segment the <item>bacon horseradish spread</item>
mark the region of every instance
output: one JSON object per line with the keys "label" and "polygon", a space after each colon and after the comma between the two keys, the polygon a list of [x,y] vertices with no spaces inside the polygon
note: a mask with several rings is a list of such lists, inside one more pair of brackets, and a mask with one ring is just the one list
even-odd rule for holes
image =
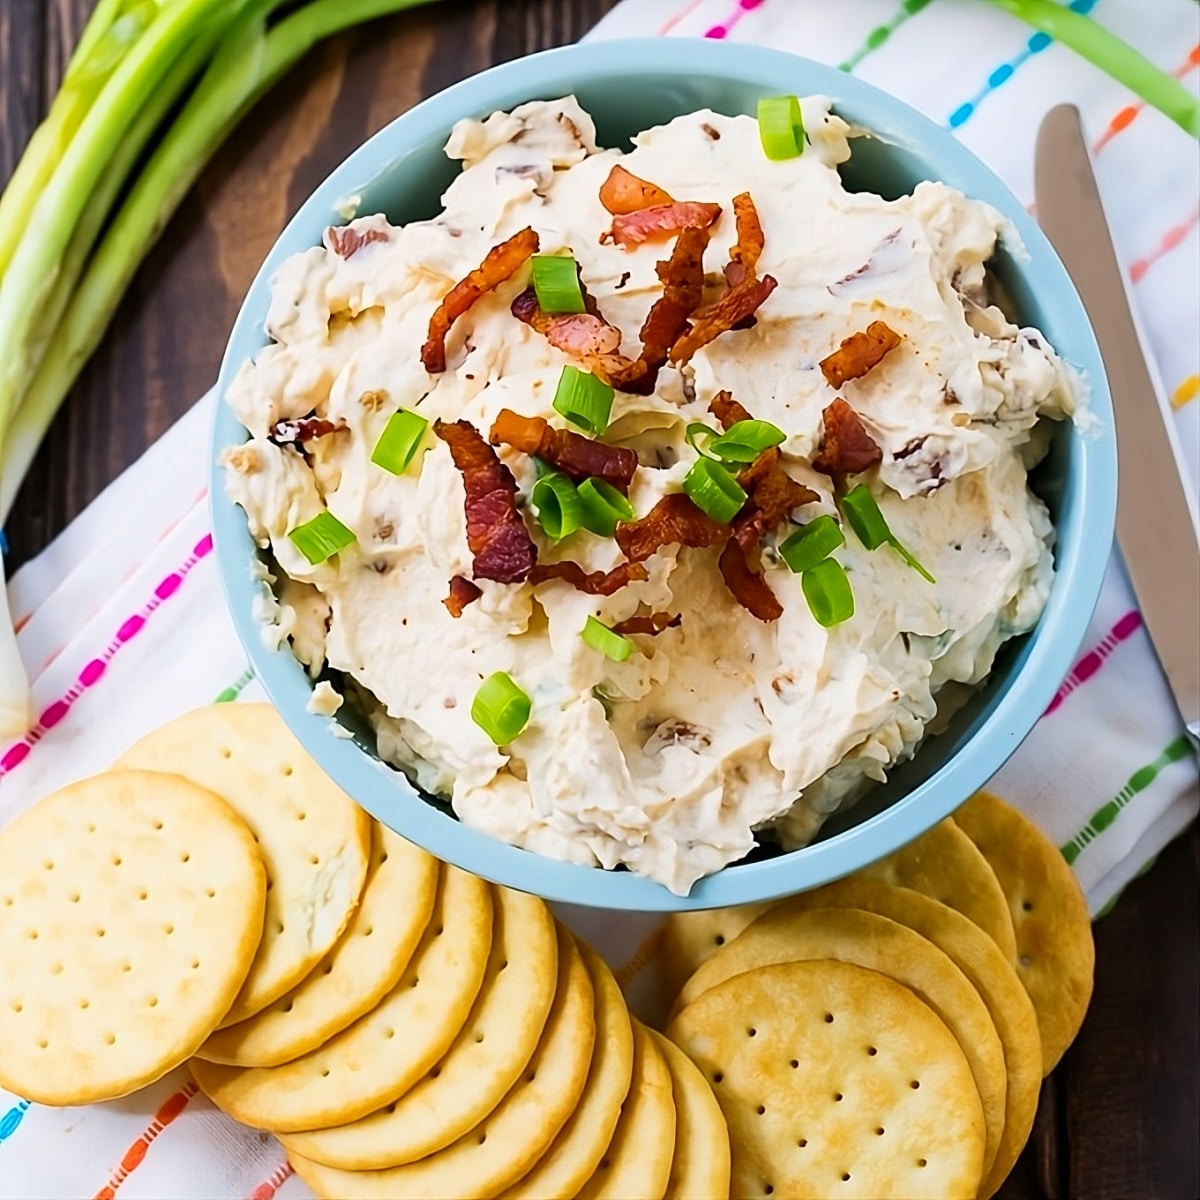
{"label": "bacon horseradish spread", "polygon": [[[754,119],[699,111],[640,134],[631,153],[597,149],[591,118],[569,97],[457,124],[446,151],[464,164],[437,218],[396,228],[379,215],[358,218],[283,265],[275,279],[266,328],[273,342],[243,368],[225,397],[252,437],[225,455],[227,486],[272,562],[276,601],[267,624],[318,677],[327,667],[370,716],[381,757],[451,804],[459,819],[502,840],[559,860],[637,871],[681,893],[771,836],[790,848],[811,841],[824,819],[914,752],[943,697],[984,680],[1002,643],[1036,624],[1052,584],[1052,523],[1026,477],[1047,446],[1048,421],[1074,413],[1079,384],[1036,330],[1018,328],[992,303],[986,266],[1007,226],[996,210],[933,182],[896,201],[844,190],[836,166],[851,156],[851,131],[820,97],[802,101],[807,143],[798,158],[768,160]],[[785,439],[751,463],[726,464],[748,497],[736,516],[714,520],[682,488],[703,447],[693,423],[718,433],[743,417],[771,423]],[[578,483],[594,472],[626,493],[635,516],[606,537],[582,530],[553,541],[529,499],[547,460]],[[846,537],[832,553],[853,593],[853,615],[824,626],[779,546],[823,515]],[[544,313],[529,283],[532,251],[573,255],[589,311],[567,318]],[[551,403],[567,364],[614,385],[608,426],[592,436],[569,423]],[[482,681],[503,671],[530,700],[528,723],[501,746],[471,717]],[[398,408],[430,422],[415,455],[399,474],[371,458]],[[890,543],[869,550],[846,521],[845,494],[861,485],[921,574]],[[289,534],[327,510],[347,532],[338,552],[314,563]],[[589,616],[627,636],[635,651],[618,662],[580,637]],[[342,697],[323,686],[313,705],[332,713]]]}

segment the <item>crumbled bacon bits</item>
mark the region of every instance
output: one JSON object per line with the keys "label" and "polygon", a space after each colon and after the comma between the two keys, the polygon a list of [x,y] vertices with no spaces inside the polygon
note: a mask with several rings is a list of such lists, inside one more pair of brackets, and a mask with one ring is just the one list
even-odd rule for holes
{"label": "crumbled bacon bits", "polygon": [[844,339],[837,350],[820,362],[821,370],[831,387],[840,388],[848,381],[862,377],[875,367],[892,350],[900,344],[901,337],[882,321],[872,321],[865,331],[857,332]]}
{"label": "crumbled bacon bits", "polygon": [[314,416],[300,418],[279,420],[272,428],[269,434],[269,439],[279,445],[296,445],[330,435],[346,428],[345,422],[341,420],[332,421]]}
{"label": "crumbled bacon bits", "polygon": [[604,208],[613,216],[626,215],[646,208],[672,204],[674,199],[665,190],[635,175],[621,165],[615,164],[599,190],[599,199]]}
{"label": "crumbled bacon bits", "polygon": [[721,205],[705,202],[677,201],[672,203],[641,209],[635,212],[614,217],[611,230],[601,235],[602,243],[612,242],[627,250],[648,241],[669,238],[690,227],[708,228],[721,216]]}
{"label": "crumbled bacon bits", "polygon": [[459,618],[467,606],[477,600],[482,595],[482,591],[476,584],[462,576],[455,576],[450,580],[448,596],[442,602],[454,618]]}
{"label": "crumbled bacon bits", "polygon": [[822,416],[823,424],[823,436],[821,448],[812,462],[813,469],[834,477],[861,473],[882,461],[882,450],[867,431],[857,411],[840,396],[824,409]]}
{"label": "crumbled bacon bits", "polygon": [[590,595],[611,596],[630,582],[643,581],[648,578],[647,569],[638,562],[622,562],[608,571],[585,572],[577,562],[565,560],[554,563],[534,565],[527,580],[534,585],[552,580],[560,580],[569,584],[577,590]]}
{"label": "crumbled bacon bits", "polygon": [[628,490],[638,465],[637,453],[630,449],[612,446],[571,431],[555,429],[541,416],[522,416],[505,407],[498,414],[490,432],[490,441],[493,445],[506,444],[528,455],[540,458],[576,482],[592,477],[600,478],[624,492]]}
{"label": "crumbled bacon bits", "polygon": [[365,246],[374,242],[385,242],[389,240],[387,232],[376,228],[361,229],[351,226],[330,226],[325,231],[324,240],[327,248],[343,259],[348,259]]}
{"label": "crumbled bacon bits", "polygon": [[682,623],[682,613],[672,614],[661,612],[634,615],[612,626],[612,632],[622,635],[638,634],[656,636],[668,628],[679,627]]}
{"label": "crumbled bacon bits", "polygon": [[642,562],[662,547],[676,543],[687,547],[700,548],[716,545],[729,536],[729,527],[715,521],[694,504],[684,493],[673,493],[660,499],[649,513],[635,521],[619,523],[615,533],[615,540],[626,557],[633,562]]}
{"label": "crumbled bacon bits", "polygon": [[719,568],[730,591],[742,606],[761,622],[777,621],[784,611],[777,598],[762,576],[751,568],[742,547],[736,538],[730,538],[723,549],[719,561]]}
{"label": "crumbled bacon bits", "polygon": [[438,306],[430,320],[427,339],[421,350],[422,363],[430,374],[438,374],[446,370],[445,340],[455,320],[469,310],[481,297],[513,276],[539,248],[539,237],[532,228],[526,228],[490,250],[481,264],[455,285]]}
{"label": "crumbled bacon bits", "polygon": [[468,545],[474,558],[474,578],[509,583],[524,581],[535,564],[537,551],[516,505],[517,487],[514,477],[475,427],[466,421],[444,422],[434,422],[434,433],[449,446],[455,465],[463,476]]}

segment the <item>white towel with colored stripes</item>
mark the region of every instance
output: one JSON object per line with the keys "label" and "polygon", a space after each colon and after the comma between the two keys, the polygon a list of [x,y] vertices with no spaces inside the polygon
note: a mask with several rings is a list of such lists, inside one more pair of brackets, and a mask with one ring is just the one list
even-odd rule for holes
{"label": "white towel with colored stripes", "polygon": [[[1200,447],[1200,205],[1200,157],[1188,136],[1089,65],[980,0],[624,0],[593,36],[706,36],[759,41],[850,69],[953,128],[1026,201],[1031,200],[1033,140],[1042,113],[1062,100],[1079,104],[1094,142],[1099,180],[1119,250],[1132,276],[1134,298],[1195,478]],[[126,745],[167,718],[202,703],[260,695],[225,612],[207,525],[205,448],[213,398],[209,395],[11,581],[10,598],[40,717],[25,737],[0,748],[0,826],[57,785],[106,767]],[[1097,913],[1196,816],[1197,770],[1119,563],[1115,557],[1084,645],[1052,708],[992,784],[995,790],[1028,812],[1064,850]],[[274,1139],[241,1128],[211,1108],[181,1070],[122,1102],[64,1110],[46,1109],[0,1090],[0,1200],[102,1195],[126,1198],[303,1197],[310,1193],[290,1172]],[[1191,0],[1074,0],[1073,6],[1109,27],[1195,90],[1200,72],[1200,7]],[[638,973],[637,950],[657,920],[564,909],[567,919],[598,944],[630,981],[633,1002],[650,1012],[658,996],[653,962]]]}

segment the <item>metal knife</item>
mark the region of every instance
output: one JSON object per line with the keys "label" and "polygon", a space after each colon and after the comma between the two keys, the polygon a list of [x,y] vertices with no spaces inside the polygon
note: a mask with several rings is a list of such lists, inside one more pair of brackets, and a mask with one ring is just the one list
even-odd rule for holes
{"label": "metal knife", "polygon": [[1200,536],[1196,500],[1181,469],[1174,427],[1160,398],[1162,390],[1146,360],[1136,319],[1130,306],[1125,273],[1116,258],[1077,108],[1064,104],[1048,112],[1038,133],[1035,162],[1036,217],[1067,269],[1081,297],[1098,340],[1112,396],[1121,473],[1117,508],[1117,539],[1150,636],[1194,746],[1200,750]]}

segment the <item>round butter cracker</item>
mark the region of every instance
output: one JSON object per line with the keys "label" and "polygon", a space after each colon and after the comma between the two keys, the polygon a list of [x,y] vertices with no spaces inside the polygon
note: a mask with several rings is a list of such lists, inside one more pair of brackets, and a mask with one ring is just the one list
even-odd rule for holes
{"label": "round butter cracker", "polygon": [[318,1049],[288,1063],[269,1068],[235,1068],[193,1059],[189,1067],[199,1087],[218,1107],[244,1124],[283,1133],[322,1128],[352,1122],[390,1103],[428,1073],[461,1030],[481,986],[491,944],[492,906],[490,886],[476,877],[447,865],[442,868],[434,909],[415,954],[395,987],[376,1007]]}
{"label": "round butter cracker", "polygon": [[345,1171],[317,1164],[290,1150],[287,1155],[296,1173],[319,1197],[340,1200],[443,1200],[447,1197],[494,1196],[523,1175],[551,1143],[580,1099],[591,1061],[595,1028],[593,990],[584,962],[570,934],[559,925],[557,992],[537,1052],[505,1098],[478,1126],[434,1154],[403,1166],[371,1171]]}
{"label": "round butter cracker", "polygon": [[498,886],[493,891],[494,924],[490,958],[476,1003],[452,1045],[424,1079],[383,1109],[351,1123],[328,1129],[280,1135],[285,1148],[313,1161],[348,1170],[372,1170],[404,1164],[436,1152],[476,1126],[495,1108],[528,1064],[539,1042],[555,992],[558,954],[554,919],[542,899]]}
{"label": "round butter cracker", "polygon": [[855,908],[875,913],[907,926],[939,947],[959,968],[981,996],[992,1019],[1003,1048],[1007,1080],[1003,1129],[996,1155],[979,1191],[980,1200],[986,1200],[997,1191],[1016,1163],[1030,1135],[1038,1105],[1042,1075],[1041,1043],[1035,1009],[1012,965],[992,939],[960,913],[916,891],[875,880],[853,876],[779,902],[778,909],[796,911],[818,908]]}
{"label": "round butter cracker", "polygon": [[967,916],[994,940],[1004,954],[1011,958],[1016,952],[1015,933],[1004,893],[986,858],[954,822],[948,817],[896,852],[861,869],[857,876],[877,879],[921,892]]}
{"label": "round butter cracker", "polygon": [[729,1126],[732,1156],[732,1195],[762,1197],[774,1195],[793,1200],[880,1200],[918,1196],[928,1199],[974,1197],[982,1176],[985,1133],[981,1105],[969,1066],[957,1041],[933,1011],[905,987],[874,971],[829,959],[764,966],[733,976],[704,993],[674,1019],[667,1031],[708,1077]]}
{"label": "round butter cracker", "polygon": [[676,1044],[656,1032],[652,1034],[665,1059],[671,1076],[676,1116],[675,1151],[664,1200],[726,1200],[730,1194],[731,1172],[731,1154],[727,1124],[710,1086],[700,1070]]}
{"label": "round butter cracker", "polygon": [[383,825],[374,824],[370,867],[359,905],[340,939],[328,954],[301,983],[251,1018],[215,1031],[197,1052],[199,1058],[228,1065],[252,1067],[276,1066],[318,1048],[373,1007],[393,988],[411,959],[433,909],[440,867],[436,859]]}
{"label": "round butter cracker", "polygon": [[1018,975],[1029,994],[1037,1014],[1043,1054],[1043,1074],[1049,1075],[1080,1030],[1094,987],[1095,949],[1086,899],[1076,877],[1058,848],[1023,814],[994,795],[980,791],[957,810],[953,819],[984,855],[1003,889],[1017,936],[1013,958]]}
{"label": "round butter cracker", "polygon": [[680,1007],[692,1002],[705,991],[733,975],[767,964],[817,959],[836,960],[876,971],[907,987],[938,1015],[959,1043],[971,1069],[985,1117],[984,1169],[990,1168],[999,1147],[1004,1125],[1007,1082],[1003,1049],[996,1028],[982,998],[958,967],[935,945],[906,926],[878,914],[850,908],[792,910],[784,903],[769,910],[701,967],[680,992]]}
{"label": "round butter cracker", "polygon": [[78,1105],[122,1096],[161,1077],[192,1054],[228,1009],[246,977],[261,937],[266,897],[265,867],[248,827],[221,798],[177,776],[121,770],[87,779],[52,794],[19,816],[0,835],[0,1085],[29,1099],[52,1105]]}
{"label": "round butter cracker", "polygon": [[167,772],[184,777],[222,797],[241,816],[257,839],[268,874],[267,910],[261,944],[244,986],[221,1024],[230,1025],[256,1014],[299,983],[333,947],[348,923],[362,892],[370,854],[371,824],[369,816],[325,775],[295,739],[271,704],[224,704],[193,710],[144,737],[120,758],[117,767]]}
{"label": "round butter cracker", "polygon": [[592,1061],[580,1102],[548,1149],[525,1176],[503,1193],[504,1200],[545,1200],[549,1197],[573,1197],[590,1177],[606,1151],[630,1087],[633,1064],[633,1028],[623,995],[608,965],[585,943],[577,942],[594,988],[596,1033]]}

